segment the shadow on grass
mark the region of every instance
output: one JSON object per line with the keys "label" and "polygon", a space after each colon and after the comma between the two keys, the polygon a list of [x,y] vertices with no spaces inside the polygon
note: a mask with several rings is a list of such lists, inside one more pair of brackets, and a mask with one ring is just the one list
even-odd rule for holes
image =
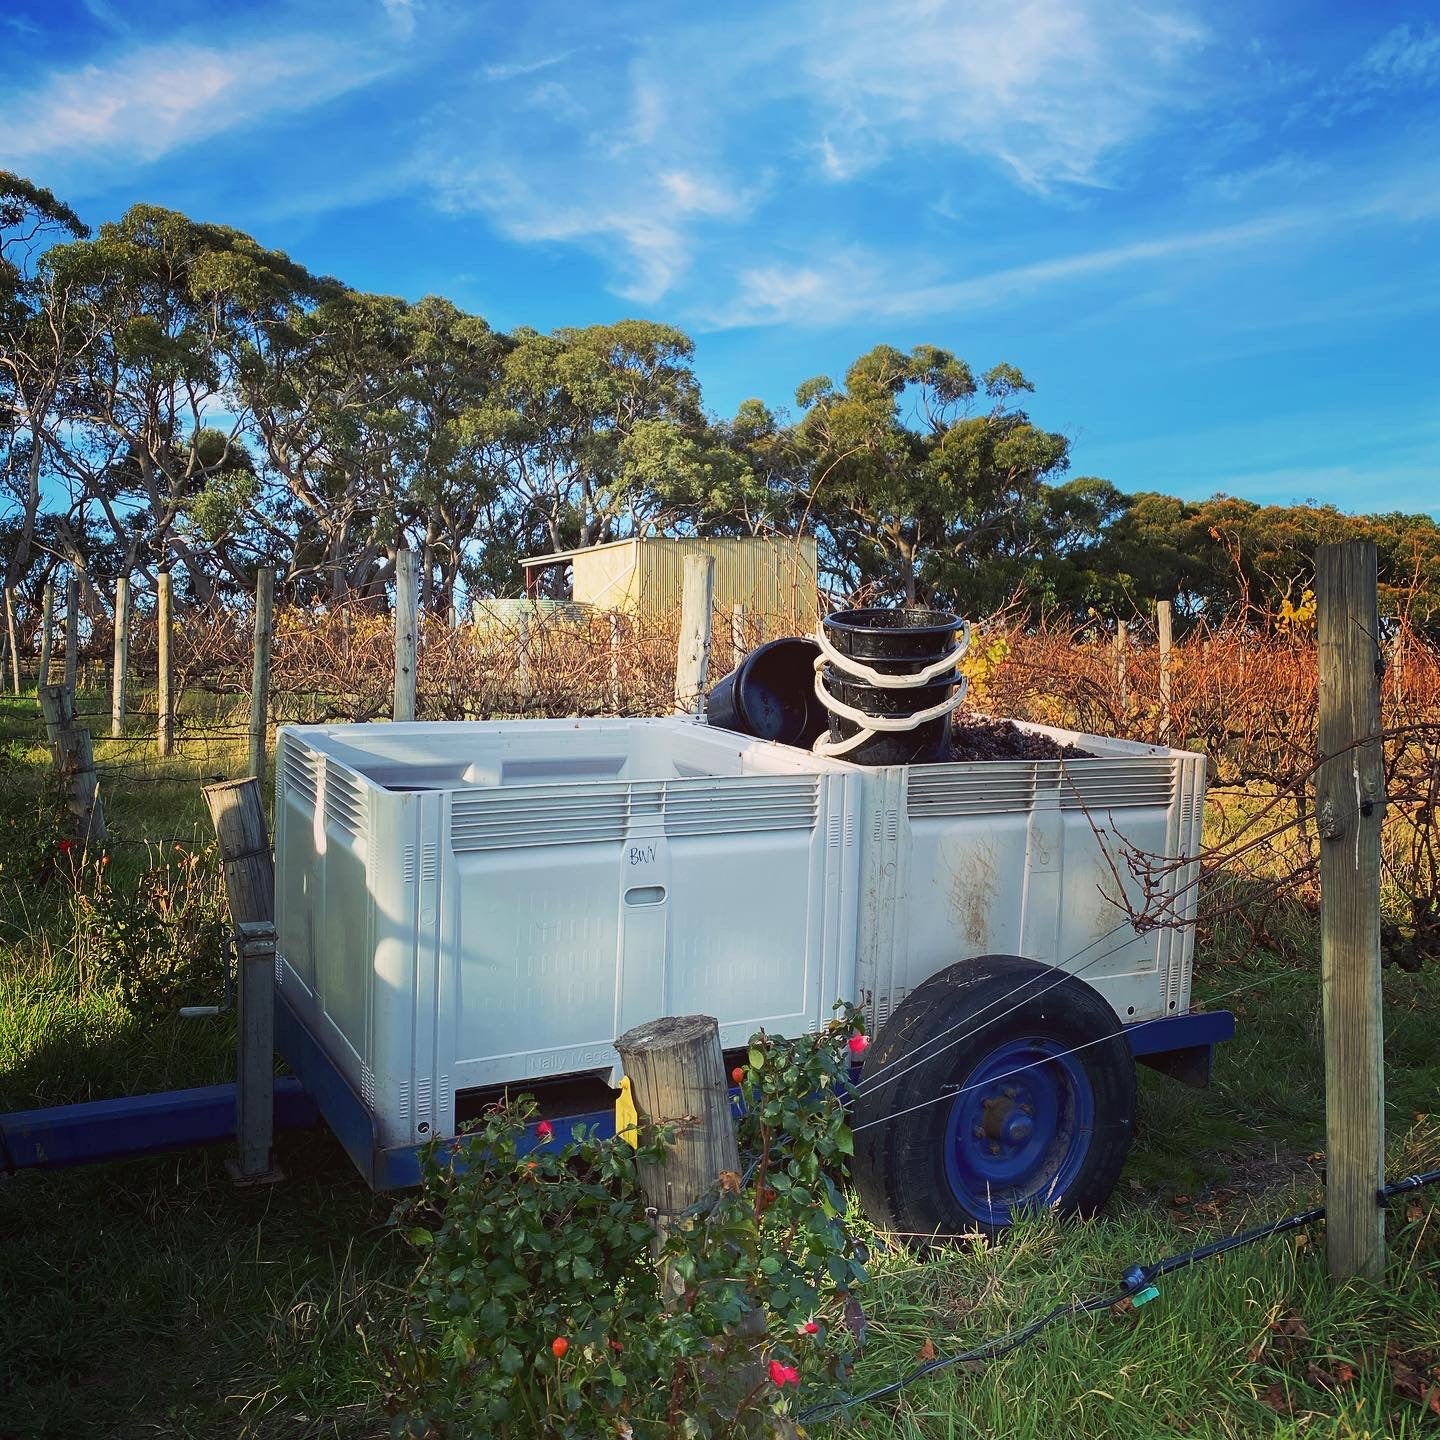
{"label": "shadow on grass", "polygon": [[0,1185],[0,1415],[0,1437],[129,1436],[356,1436],[385,1433],[377,1365],[369,1353],[392,1335],[401,1292],[414,1268],[409,1253],[387,1226],[391,1201],[371,1193],[324,1129],[281,1137],[277,1155],[288,1178],[275,1188],[243,1190],[232,1187],[223,1169],[224,1148],[61,1172],[22,1174]]}

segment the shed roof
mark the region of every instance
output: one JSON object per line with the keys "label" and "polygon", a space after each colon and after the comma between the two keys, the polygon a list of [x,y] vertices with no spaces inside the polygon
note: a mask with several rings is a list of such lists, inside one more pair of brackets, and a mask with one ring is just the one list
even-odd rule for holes
{"label": "shed roof", "polygon": [[770,544],[778,541],[790,545],[813,538],[808,536],[774,536],[705,537],[633,536],[613,541],[534,556],[522,557],[521,564],[527,568],[569,561],[578,555],[638,544],[684,545],[689,544],[708,546]]}

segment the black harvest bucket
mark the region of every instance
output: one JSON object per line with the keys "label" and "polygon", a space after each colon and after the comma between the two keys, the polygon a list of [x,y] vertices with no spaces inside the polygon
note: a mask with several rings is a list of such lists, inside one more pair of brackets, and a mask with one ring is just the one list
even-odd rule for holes
{"label": "black harvest bucket", "polygon": [[814,639],[793,637],[771,640],[748,653],[731,673],[717,683],[707,697],[707,718],[710,726],[809,749],[826,729],[828,716],[814,690],[815,665],[821,649]]}
{"label": "black harvest bucket", "polygon": [[[897,609],[869,608],[843,610],[826,617],[823,624],[830,651],[822,676],[829,716],[828,752],[859,764],[880,765],[935,762],[949,758],[951,725],[950,706],[959,677],[954,662],[963,647],[964,622],[949,612],[913,607]],[[868,718],[886,722],[901,721],[944,706],[942,712],[906,728],[876,729],[863,723]],[[881,677],[926,675],[918,682],[898,687],[875,682]],[[874,733],[847,748],[841,748],[867,729]]]}

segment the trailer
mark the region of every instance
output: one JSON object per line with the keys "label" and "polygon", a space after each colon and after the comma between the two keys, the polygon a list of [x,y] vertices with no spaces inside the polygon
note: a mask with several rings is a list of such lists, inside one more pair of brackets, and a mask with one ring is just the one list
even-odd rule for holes
{"label": "trailer", "polygon": [[[1131,1141],[1137,1059],[1193,1084],[1206,1084],[1213,1046],[1233,1033],[1233,1016],[1190,1008],[1193,926],[1133,927],[1140,884],[1116,858],[1122,846],[1178,858],[1199,852],[1205,758],[1188,752],[1028,725],[1087,758],[867,767],[677,719],[599,719],[281,727],[276,759],[276,1043],[365,1178],[379,1189],[415,1183],[421,1147],[451,1137],[506,1088],[535,1092],[549,1119],[612,1128],[620,1065],[612,1040],[630,1026],[664,1013],[714,1014],[724,1047],[739,1049],[758,1028],[792,1034],[823,1025],[838,999],[861,1006],[874,1039],[855,1089],[856,1169],[860,1195],[876,1223],[923,1233],[999,1228],[1029,1206],[1084,1214],[1105,1201]],[[1181,921],[1194,918],[1194,866],[1174,870],[1164,901]]]}

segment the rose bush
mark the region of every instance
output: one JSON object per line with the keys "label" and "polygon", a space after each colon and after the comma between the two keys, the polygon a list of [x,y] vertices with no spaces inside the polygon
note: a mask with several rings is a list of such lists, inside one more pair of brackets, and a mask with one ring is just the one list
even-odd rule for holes
{"label": "rose bush", "polygon": [[[852,1292],[864,1279],[863,1252],[850,1234],[841,1190],[852,1148],[841,1092],[859,1033],[859,1015],[845,1007],[821,1032],[791,1040],[758,1033],[738,1074],[744,1109],[737,1126],[744,1173],[724,1175],[654,1256],[653,1232],[636,1179],[636,1157],[657,1158],[667,1141],[664,1132],[641,1134],[642,1149],[581,1133],[561,1146],[550,1132],[529,1138],[538,1107],[526,1096],[494,1106],[456,1147],[431,1145],[421,1197],[397,1211],[396,1222],[423,1257],[410,1299],[405,1331],[388,1355],[396,1437],[495,1435],[506,1440],[788,1436],[797,1433],[789,1416],[800,1394],[811,1400],[846,1375],[856,1342],[846,1316],[859,1313]],[[667,1304],[659,1278],[663,1270],[674,1293]]]}

